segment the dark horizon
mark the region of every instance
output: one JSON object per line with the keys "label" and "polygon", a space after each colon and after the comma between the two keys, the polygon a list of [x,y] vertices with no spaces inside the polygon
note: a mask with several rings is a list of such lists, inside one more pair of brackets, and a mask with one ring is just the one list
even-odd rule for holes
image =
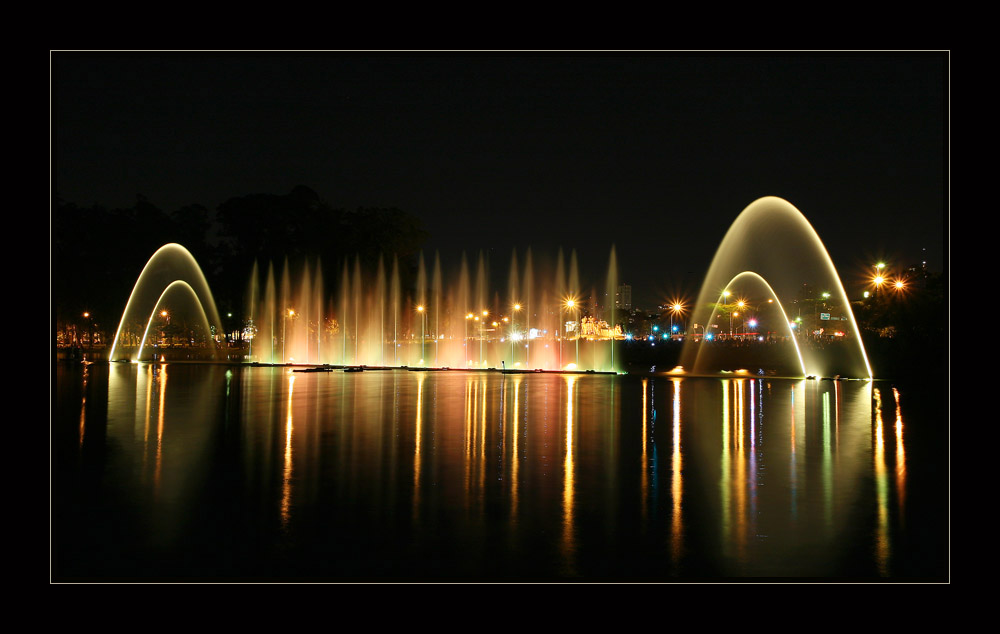
{"label": "dark horizon", "polygon": [[601,275],[615,246],[621,282],[631,283],[636,304],[651,307],[701,279],[729,225],[744,208],[760,196],[782,196],[804,213],[823,241],[846,284],[880,258],[902,267],[926,261],[931,271],[945,271],[948,254],[948,54],[943,52],[796,53],[209,53],[52,52],[53,194],[81,206],[130,207],[139,193],[167,213],[196,202],[213,212],[230,197],[259,193],[283,195],[302,183],[336,208],[395,207],[419,218],[430,235],[423,252],[456,262],[461,251],[491,253],[491,265],[506,270],[512,254],[578,251],[582,279]]}

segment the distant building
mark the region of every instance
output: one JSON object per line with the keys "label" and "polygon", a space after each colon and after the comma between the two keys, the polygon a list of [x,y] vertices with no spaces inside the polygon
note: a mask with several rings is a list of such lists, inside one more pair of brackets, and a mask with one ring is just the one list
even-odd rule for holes
{"label": "distant building", "polygon": [[631,285],[625,284],[620,284],[617,289],[615,299],[615,305],[616,309],[623,310],[629,313],[632,309]]}

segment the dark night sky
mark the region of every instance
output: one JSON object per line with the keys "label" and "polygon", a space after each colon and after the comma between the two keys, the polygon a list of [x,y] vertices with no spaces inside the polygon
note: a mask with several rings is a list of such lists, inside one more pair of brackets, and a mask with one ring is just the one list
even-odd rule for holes
{"label": "dark night sky", "polygon": [[513,248],[555,253],[556,247],[578,250],[583,277],[605,270],[612,243],[616,246],[621,281],[632,283],[637,302],[648,306],[701,279],[730,223],[746,205],[764,194],[785,197],[806,215],[825,243],[846,283],[880,256],[903,266],[926,259],[931,270],[944,271],[947,262],[949,57],[944,53],[542,53],[536,54],[424,53],[112,53],[52,52],[53,187],[61,198],[82,205],[131,206],[139,193],[167,212],[193,202],[214,209],[227,198],[254,193],[283,194],[304,183],[335,207],[395,206],[420,217],[431,235],[428,252],[440,249],[446,264],[460,251],[490,250],[492,265],[506,270]]}

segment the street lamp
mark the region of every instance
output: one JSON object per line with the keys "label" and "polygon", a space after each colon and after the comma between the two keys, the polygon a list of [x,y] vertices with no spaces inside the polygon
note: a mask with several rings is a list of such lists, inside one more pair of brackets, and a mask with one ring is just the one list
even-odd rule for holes
{"label": "street lamp", "polygon": [[[512,308],[513,308],[514,314],[522,309],[520,303],[515,303]],[[516,330],[516,314],[512,316],[511,323],[511,328]],[[514,364],[514,360],[513,339],[512,340],[512,364]],[[525,339],[527,339],[527,325],[526,323],[525,334]],[[526,358],[526,368],[527,366],[527,356]]]}
{"label": "street lamp", "polygon": [[875,288],[876,294],[881,287],[886,281],[886,279],[882,269],[886,268],[884,263],[879,263],[875,265],[875,273],[872,279]]}
{"label": "street lamp", "polygon": [[91,315],[88,310],[81,315],[88,320],[88,342],[90,347],[93,348],[94,344],[93,342],[92,325],[92,320]]}
{"label": "street lamp", "polygon": [[728,306],[728,299],[731,294],[730,290],[724,290],[722,293],[722,297],[725,299],[723,304],[730,313],[730,329],[729,333],[730,339],[732,336],[732,316],[731,311]]}
{"label": "street lamp", "polygon": [[485,336],[485,324],[486,318],[489,314],[489,311],[486,309],[482,309],[482,319],[477,318],[480,322],[480,358],[479,362],[485,367],[486,360],[484,357],[484,352],[483,352]]}
{"label": "street lamp", "polygon": [[[579,368],[579,350],[580,328],[579,318],[578,317],[575,329],[576,339],[576,356],[575,365]],[[577,315],[579,315],[578,304],[574,299],[568,299],[566,302],[566,307],[571,310]]]}
{"label": "street lamp", "polygon": [[677,314],[683,313],[684,307],[679,301],[674,301],[670,307],[671,315],[671,336],[674,331],[674,319]]}
{"label": "street lamp", "polygon": [[424,359],[425,330],[425,309],[423,305],[418,305],[417,308],[418,313],[420,313],[421,317],[421,355],[420,362],[422,366]]}
{"label": "street lamp", "polygon": [[466,360],[466,367],[470,366],[469,365],[468,348],[468,332],[469,320],[474,318],[474,314],[470,312],[465,317],[465,340],[464,344]]}
{"label": "street lamp", "polygon": [[283,314],[282,327],[282,363],[285,364],[285,349],[286,327],[286,322],[288,318],[294,318],[295,314],[295,310],[290,308]]}

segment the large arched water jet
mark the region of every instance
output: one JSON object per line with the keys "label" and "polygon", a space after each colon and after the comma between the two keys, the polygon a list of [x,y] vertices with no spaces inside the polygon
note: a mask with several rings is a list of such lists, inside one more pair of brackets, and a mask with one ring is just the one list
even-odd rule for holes
{"label": "large arched water jet", "polygon": [[[109,357],[111,361],[121,360],[122,349],[134,347],[139,340],[131,330],[137,326],[141,326],[136,330],[147,331],[151,310],[161,299],[164,290],[174,282],[180,280],[187,282],[201,308],[206,314],[211,326],[215,327],[220,334],[225,332],[205,276],[191,253],[179,244],[169,243],[157,250],[150,258],[140,274],[131,293],[115,336]],[[131,360],[127,355],[123,359]]]}
{"label": "large arched water jet", "polygon": [[[871,378],[873,373],[845,290],[828,252],[814,229],[802,213],[790,203],[780,198],[771,196],[758,199],[745,208],[730,227],[717,250],[704,281],[691,319],[693,323],[708,323],[712,304],[720,291],[740,272],[753,271],[767,279],[778,295],[785,295],[793,288],[800,288],[804,277],[809,276],[832,291],[831,296],[842,304],[857,344],[856,358],[846,373],[853,376]],[[682,350],[681,365],[697,372],[698,346],[703,345],[688,337]],[[816,351],[807,351],[805,367],[819,375],[829,374],[824,358]]]}

